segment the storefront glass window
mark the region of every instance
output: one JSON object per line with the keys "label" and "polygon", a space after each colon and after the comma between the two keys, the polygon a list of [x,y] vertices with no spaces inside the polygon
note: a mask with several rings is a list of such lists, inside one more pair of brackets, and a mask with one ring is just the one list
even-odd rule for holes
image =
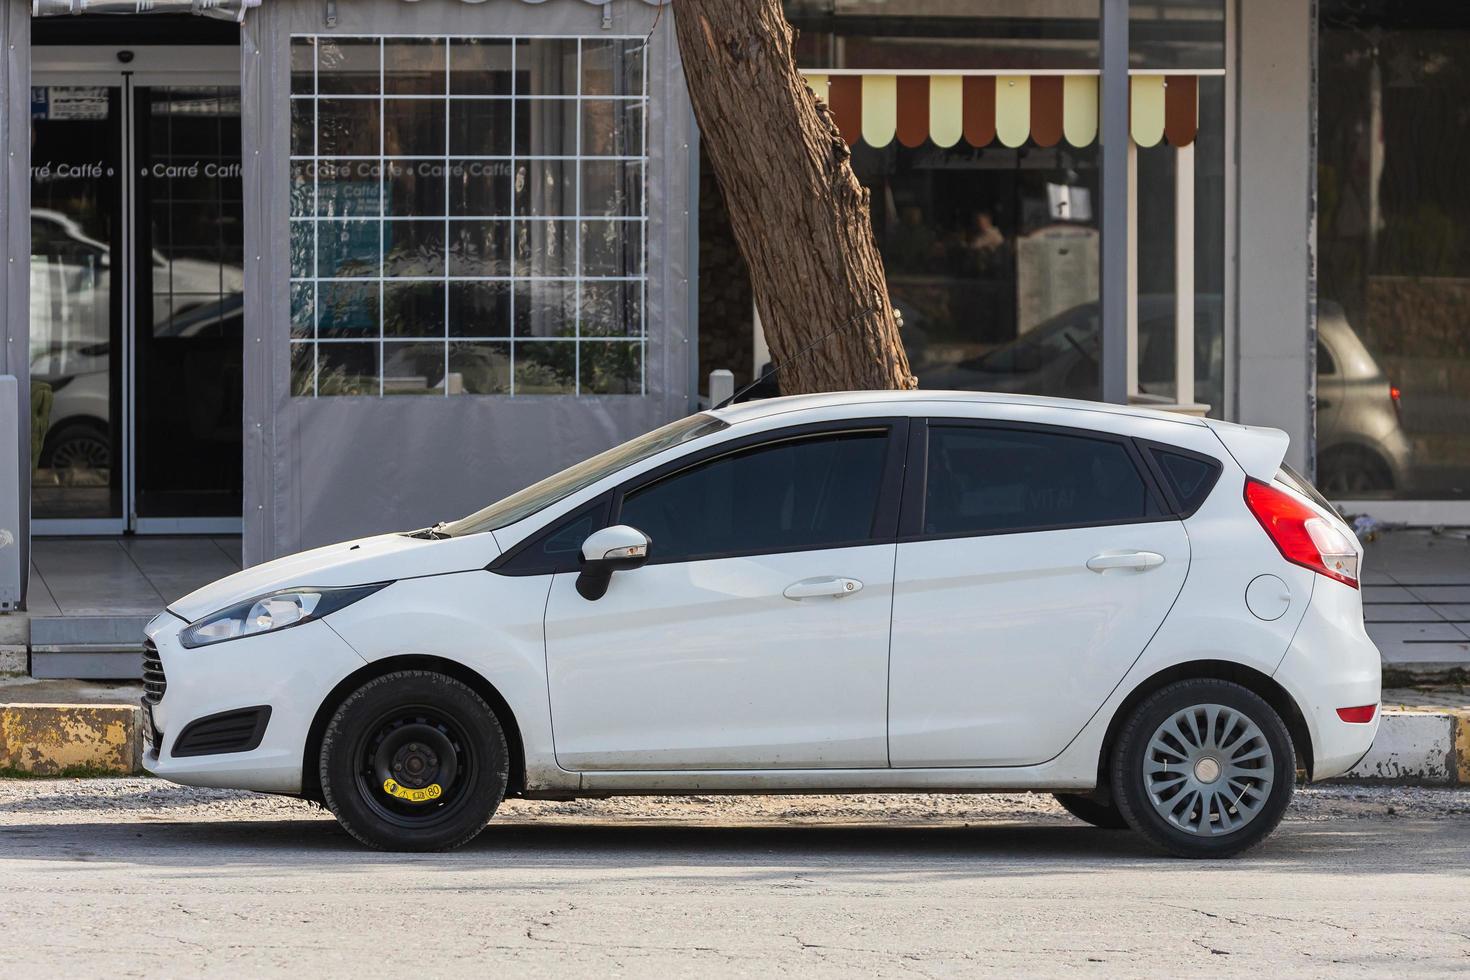
{"label": "storefront glass window", "polygon": [[[1177,402],[1176,363],[1180,258],[1187,266],[1193,279],[1194,403],[1206,406],[1211,417],[1224,416],[1224,219],[1224,104],[1225,80],[1222,74],[1189,76],[1196,86],[1198,122],[1191,145],[1176,147],[1166,139],[1151,146],[1137,146],[1136,216],[1137,348],[1135,352],[1138,395],[1142,402]],[[1193,226],[1181,242],[1178,218],[1180,205],[1189,208]],[[1181,186],[1180,177],[1193,177]],[[1180,165],[1190,168],[1182,176]]]}
{"label": "storefront glass window", "polygon": [[1050,0],[1046,4],[996,0],[784,0],[787,21],[798,30],[797,59],[802,68],[842,67],[868,70],[925,69],[1096,69],[1099,64],[1099,0]]}
{"label": "storefront glass window", "polygon": [[[797,61],[851,146],[853,170],[870,193],[872,221],[911,364],[922,388],[984,389],[1081,398],[1100,397],[1100,156],[1098,142],[1098,0],[1016,5],[996,0],[787,0],[785,13],[798,32]],[[1139,209],[1137,397],[1170,404],[1177,399],[1175,330],[1182,310],[1195,334],[1194,402],[1223,413],[1224,0],[1136,0],[1132,7],[1134,82],[1148,89],[1158,129],[1138,142],[1138,184],[1129,206]],[[701,203],[701,259],[717,269],[701,279],[701,373],[728,366],[739,381],[764,367],[759,332],[749,330],[749,294],[733,287],[734,246],[721,214]],[[1176,264],[1193,270],[1186,303],[1180,303]],[[1190,208],[1190,226],[1174,220],[1179,206]],[[1179,184],[1180,159],[1194,180]],[[746,347],[731,339],[754,333]]]}
{"label": "storefront glass window", "polygon": [[1464,499],[1470,495],[1470,195],[1465,191],[1463,161],[1470,152],[1466,105],[1470,98],[1470,18],[1461,6],[1326,1],[1321,5],[1318,101],[1318,229],[1317,478],[1324,491],[1340,499]]}
{"label": "storefront glass window", "polygon": [[292,388],[295,395],[638,394],[644,390],[646,210],[644,201],[646,90],[642,38],[300,38],[293,39],[291,172]]}
{"label": "storefront glass window", "polygon": [[[871,193],[872,220],[910,362],[923,388],[978,388],[1093,398],[1099,395],[1099,169],[1095,133],[1099,24],[1098,0],[1071,0],[1043,5],[960,2],[953,0],[817,0],[787,2],[787,16],[799,32],[797,59],[803,70],[847,72],[816,80],[817,91],[841,116],[889,97],[885,88],[864,79],[887,72],[904,73],[894,93],[896,132],[851,138],[854,172]],[[1084,126],[1062,134],[1067,106],[1083,109]],[[1086,79],[1079,88],[1066,83],[1054,70],[1077,71]]]}
{"label": "storefront glass window", "polygon": [[1223,69],[1225,52],[1225,0],[1129,0],[1129,32],[1130,64],[1133,69]]}

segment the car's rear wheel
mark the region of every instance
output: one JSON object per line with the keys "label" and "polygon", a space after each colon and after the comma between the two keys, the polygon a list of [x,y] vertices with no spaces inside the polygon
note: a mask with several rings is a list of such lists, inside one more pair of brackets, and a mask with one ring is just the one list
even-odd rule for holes
{"label": "car's rear wheel", "polygon": [[1053,795],[1060,805],[1076,818],[1095,827],[1112,830],[1128,829],[1129,825],[1113,801],[1100,799],[1089,795],[1066,793],[1058,793]]}
{"label": "car's rear wheel", "polygon": [[1227,857],[1260,843],[1280,823],[1294,790],[1295,755],[1291,737],[1282,719],[1265,700],[1241,685],[1222,680],[1200,679],[1172,683],[1142,701],[1123,725],[1114,752],[1111,784],[1120,812],[1132,827],[1162,849],[1184,857]]}
{"label": "car's rear wheel", "polygon": [[1317,486],[1324,493],[1335,496],[1340,495],[1387,492],[1394,489],[1393,473],[1387,462],[1375,451],[1355,446],[1344,446],[1323,453],[1318,465]]}
{"label": "car's rear wheel", "polygon": [[466,684],[437,672],[400,671],[371,680],[347,697],[335,712],[323,735],[319,773],[324,801],[344,829],[369,847],[398,851],[446,850],[462,845],[481,831],[502,801],[507,786],[509,755],[503,729],[490,706]]}

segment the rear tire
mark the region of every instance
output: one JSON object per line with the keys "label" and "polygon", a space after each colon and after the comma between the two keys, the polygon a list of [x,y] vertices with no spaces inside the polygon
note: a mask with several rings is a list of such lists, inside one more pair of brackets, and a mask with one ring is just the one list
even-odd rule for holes
{"label": "rear tire", "polygon": [[1337,497],[1346,497],[1356,494],[1386,493],[1395,489],[1392,469],[1382,456],[1372,450],[1355,446],[1344,446],[1323,453],[1318,465],[1317,485],[1322,492]]}
{"label": "rear tire", "polygon": [[509,751],[501,724],[485,701],[464,683],[431,671],[409,670],[374,678],[347,697],[335,712],[323,735],[318,774],[325,804],[348,833],[371,848],[394,851],[447,851],[468,842],[483,829],[503,798],[507,787]]}
{"label": "rear tire", "polygon": [[1109,830],[1124,830],[1130,826],[1119,810],[1115,802],[1104,802],[1089,795],[1068,793],[1057,793],[1053,796],[1067,812],[1078,819],[1094,827]]}
{"label": "rear tire", "polygon": [[1120,812],[1132,827],[1159,848],[1180,857],[1221,858],[1241,853],[1265,839],[1281,821],[1294,791],[1295,753],[1290,734],[1276,711],[1255,693],[1236,683],[1213,679],[1196,679],[1172,683],[1142,701],[1123,725],[1112,760],[1111,785]]}

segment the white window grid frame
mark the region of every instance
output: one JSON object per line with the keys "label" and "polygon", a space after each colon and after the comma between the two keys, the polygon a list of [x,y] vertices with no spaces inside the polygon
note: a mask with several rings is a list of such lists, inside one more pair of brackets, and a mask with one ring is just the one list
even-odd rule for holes
{"label": "white window grid frame", "polygon": [[[311,215],[287,215],[290,225],[309,223],[312,227],[311,275],[289,276],[288,303],[293,302],[296,286],[311,285],[311,337],[289,337],[290,351],[309,344],[312,349],[312,388],[298,397],[320,397],[320,345],[375,344],[377,351],[378,398],[385,397],[387,345],[443,344],[443,397],[450,397],[449,354],[453,344],[502,343],[509,349],[507,394],[483,394],[476,397],[516,397],[516,283],[573,283],[574,332],[572,336],[521,338],[524,343],[575,343],[574,397],[621,397],[582,392],[582,344],[630,344],[638,348],[639,397],[647,395],[648,328],[648,143],[649,109],[647,36],[632,34],[591,36],[540,34],[491,35],[450,33],[357,35],[302,33],[289,36],[289,46],[309,40],[312,50],[312,93],[288,92],[290,102],[312,102],[312,154],[288,153],[290,164],[311,163]],[[577,164],[575,215],[517,216],[515,205],[515,163],[560,160]],[[449,234],[451,221],[504,221],[510,224],[509,276],[449,275]],[[438,101],[445,106],[445,152],[441,155],[385,155],[385,105],[388,100]],[[572,276],[516,275],[514,234],[517,221],[574,221],[574,272]],[[378,102],[379,154],[321,156],[318,103],[324,100]],[[385,227],[394,221],[444,222],[444,271],[443,275],[384,276]],[[386,215],[386,172],[390,162],[441,162],[446,173],[444,215],[425,217]],[[535,95],[517,92],[518,42],[535,40],[576,41],[576,92],[572,95]],[[510,155],[451,154],[451,101],[502,101],[510,104]],[[377,276],[319,276],[320,227],[324,222],[373,221],[378,225]],[[507,215],[450,215],[450,162],[508,162],[511,180]],[[377,283],[379,329],[375,338],[320,337],[321,283]],[[390,283],[444,283],[443,336],[387,337],[384,332],[386,285]],[[576,154],[516,154],[516,105],[520,102],[553,101],[575,103]],[[450,331],[450,285],[454,282],[508,283],[508,330],[506,335],[451,336]],[[386,43],[401,40],[444,41],[445,84],[443,93],[386,93]],[[638,42],[642,47],[639,95],[584,94],[582,74],[584,42]],[[320,215],[320,165],[325,161],[377,163],[377,215]],[[506,42],[510,53],[509,94],[456,94],[452,92],[453,42],[466,40]],[[320,93],[320,46],[322,42],[365,41],[376,43],[378,54],[378,93]],[[638,225],[638,275],[588,276],[582,275],[582,228],[585,222],[620,222]],[[583,155],[583,102],[621,102],[640,106],[639,155]],[[582,215],[583,162],[634,163],[638,165],[638,215]],[[613,336],[582,336],[582,296],[584,283],[638,283],[638,319],[636,332]],[[568,393],[536,394],[545,397],[566,397]]]}

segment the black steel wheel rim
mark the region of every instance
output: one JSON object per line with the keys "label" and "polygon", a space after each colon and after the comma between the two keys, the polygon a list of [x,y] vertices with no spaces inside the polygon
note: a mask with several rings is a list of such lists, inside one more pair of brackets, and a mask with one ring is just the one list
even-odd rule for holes
{"label": "black steel wheel rim", "polygon": [[[354,774],[359,794],[374,815],[396,827],[423,828],[451,819],[470,797],[481,763],[464,726],[450,712],[438,707],[416,704],[396,707],[380,712],[358,740],[354,752]],[[408,792],[438,786],[440,791],[434,798],[417,801],[395,795],[384,786],[389,779]]]}

